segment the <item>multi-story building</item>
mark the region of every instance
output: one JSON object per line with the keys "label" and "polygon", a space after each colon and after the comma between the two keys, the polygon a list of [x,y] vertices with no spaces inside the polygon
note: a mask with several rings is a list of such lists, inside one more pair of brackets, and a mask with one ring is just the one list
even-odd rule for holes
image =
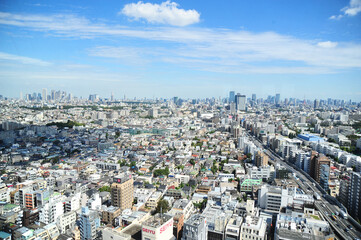
{"label": "multi-story building", "polygon": [[288,194],[288,190],[283,188],[265,185],[260,188],[258,196],[259,206],[269,212],[278,213],[282,207],[286,207],[288,204],[292,202],[292,198],[293,197]]}
{"label": "multi-story building", "polygon": [[268,164],[268,159],[269,159],[267,155],[264,152],[258,151],[255,157],[256,166],[258,167],[267,166]]}
{"label": "multi-story building", "polygon": [[357,219],[361,219],[361,197],[360,199],[361,193],[360,189],[361,187],[361,174],[356,172],[352,172],[351,178],[349,186],[348,197],[348,202],[347,206],[349,214]]}
{"label": "multi-story building", "polygon": [[184,214],[181,212],[177,212],[171,215],[174,215],[173,220],[173,234],[176,238],[177,239],[181,239],[182,231],[184,224]]}
{"label": "multi-story building", "polygon": [[266,234],[267,224],[265,219],[261,217],[251,216],[247,216],[241,226],[240,240],[252,240],[256,239],[261,240],[266,240],[267,238]]}
{"label": "multi-story building", "polygon": [[330,165],[330,161],[325,155],[312,151],[310,162],[310,166],[309,173],[311,177],[321,184],[322,181],[323,186],[328,188],[329,168],[328,166],[328,169],[325,165],[331,166]]}
{"label": "multi-story building", "polygon": [[38,209],[34,209],[30,210],[31,209],[27,209],[23,211],[22,222],[23,226],[27,227],[33,224],[34,224],[39,221],[39,211]]}
{"label": "multi-story building", "polygon": [[101,169],[104,170],[114,171],[115,170],[119,170],[120,166],[119,164],[113,163],[97,162],[96,165],[96,167]]}
{"label": "multi-story building", "polygon": [[274,168],[269,167],[271,166],[266,166],[260,167],[258,168],[254,166],[254,167],[247,169],[251,179],[269,179],[271,176],[271,168],[274,172]]}
{"label": "multi-story building", "polygon": [[292,215],[292,213],[278,213],[275,229],[274,238],[276,240],[287,240],[310,239],[328,239],[332,240],[336,238],[335,237],[328,222],[327,221],[319,220],[309,217],[305,217],[303,214],[297,213],[297,215]]}
{"label": "multi-story building", "polygon": [[99,195],[99,193],[95,193],[88,201],[87,204],[88,208],[92,210],[100,210],[102,204],[101,199]]}
{"label": "multi-story building", "polygon": [[143,222],[142,227],[142,240],[174,240],[175,238],[173,235],[173,217],[169,215],[162,215],[158,214],[154,216]]}
{"label": "multi-story building", "polygon": [[348,197],[350,181],[349,179],[343,179],[340,181],[340,185],[338,199],[342,205],[343,204],[344,206],[348,206]]}
{"label": "multi-story building", "polygon": [[171,211],[173,210],[178,211],[179,211],[183,212],[184,216],[184,219],[187,220],[191,215],[194,211],[194,207],[193,202],[187,199],[178,199],[173,205],[173,207]]}
{"label": "multi-story building", "polygon": [[158,201],[161,199],[162,195],[162,193],[157,191],[153,193],[146,203],[146,206],[150,208],[156,208],[157,206]]}
{"label": "multi-story building", "polygon": [[70,230],[74,229],[76,221],[76,212],[74,211],[69,212],[65,213],[57,218],[56,223],[60,232],[63,234],[64,233],[68,230]]}
{"label": "multi-story building", "polygon": [[197,214],[192,216],[184,223],[183,230],[182,240],[207,240],[208,238],[208,227],[207,222],[205,217]]}
{"label": "multi-story building", "polygon": [[68,197],[65,202],[65,212],[69,212],[74,211],[80,209],[80,199],[81,193],[79,192],[72,196]]}
{"label": "multi-story building", "polygon": [[2,183],[0,183],[0,201],[5,202],[10,202],[10,193],[7,187],[6,188],[6,184]]}
{"label": "multi-story building", "polygon": [[52,239],[57,239],[59,237],[60,233],[58,228],[57,227],[55,223],[51,223],[43,227],[48,233],[48,234],[51,240]]}
{"label": "multi-story building", "polygon": [[240,190],[243,192],[251,192],[255,190],[255,188],[257,188],[261,185],[262,181],[262,179],[246,179],[241,183]]}
{"label": "multi-story building", "polygon": [[40,207],[44,205],[49,202],[50,196],[50,192],[47,190],[43,190],[45,191],[37,191],[36,196],[36,198],[37,206]]}
{"label": "multi-story building", "polygon": [[113,182],[111,186],[111,199],[112,205],[118,207],[122,210],[131,208],[134,199],[133,180],[132,176],[131,175],[123,174],[124,175],[119,175],[113,178]]}
{"label": "multi-story building", "polygon": [[79,224],[81,239],[82,240],[87,240],[96,239],[97,235],[97,230],[100,226],[100,218],[98,212],[91,210],[90,211],[88,207],[82,207]]}
{"label": "multi-story building", "polygon": [[327,191],[329,190],[329,181],[330,169],[330,165],[328,164],[321,164],[320,167],[320,172],[319,183],[321,187]]}
{"label": "multi-story building", "polygon": [[63,195],[58,195],[50,199],[49,203],[46,203],[40,210],[39,218],[40,222],[47,224],[55,222],[57,218],[63,214],[64,214],[64,204],[65,196]]}
{"label": "multi-story building", "polygon": [[107,224],[112,224],[113,226],[114,220],[114,219],[120,215],[121,211],[119,207],[110,206],[103,210],[102,215],[102,221]]}
{"label": "multi-story building", "polygon": [[230,104],[231,102],[235,102],[235,92],[234,91],[230,91],[229,94],[229,100]]}
{"label": "multi-story building", "polygon": [[19,198],[19,203],[21,207],[26,207],[26,203],[25,194],[33,191],[33,188],[30,186],[25,186],[18,190]]}
{"label": "multi-story building", "polygon": [[225,232],[225,240],[238,240],[240,237],[241,223],[242,225],[243,219],[241,216],[233,215],[231,219],[228,222]]}
{"label": "multi-story building", "polygon": [[241,93],[237,93],[237,95],[235,97],[236,109],[239,111],[245,111],[246,109],[246,96],[244,95],[239,94]]}
{"label": "multi-story building", "polygon": [[32,191],[33,192],[29,192],[25,193],[25,207],[28,209],[34,209],[36,206],[36,192]]}

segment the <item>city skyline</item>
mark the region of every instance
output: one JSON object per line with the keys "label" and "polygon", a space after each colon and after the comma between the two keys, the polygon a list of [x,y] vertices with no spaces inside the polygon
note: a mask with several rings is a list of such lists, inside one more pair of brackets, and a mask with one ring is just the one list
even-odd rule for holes
{"label": "city skyline", "polygon": [[208,0],[207,4],[191,1],[109,1],[105,4],[94,1],[62,1],[50,5],[45,1],[5,1],[1,3],[0,21],[1,27],[0,63],[1,95],[18,98],[20,92],[33,92],[43,88],[52,89],[61,89],[79,96],[86,96],[93,92],[106,97],[113,91],[115,98],[143,96],[149,98],[179,96],[185,98],[202,98],[214,96],[227,96],[230,89],[250,97],[253,93],[262,96],[281,94],[282,98],[317,99],[335,98],[356,101],[361,101],[360,83],[361,51],[360,14],[361,0],[346,1],[295,1],[289,2],[261,1],[257,2],[233,1],[222,3]]}
{"label": "city skyline", "polygon": [[305,101],[311,104],[319,106],[322,102],[330,104],[329,101],[337,101],[346,103],[350,102],[355,103],[359,103],[350,99],[339,99],[330,97],[324,98],[318,98],[312,99],[289,97],[284,97],[277,93],[273,95],[263,95],[261,96],[256,93],[252,93],[252,94],[248,96],[234,91],[229,91],[228,96],[211,96],[202,98],[198,97],[188,98],[180,96],[174,96],[166,98],[164,97],[145,97],[139,96],[131,97],[124,95],[118,98],[114,97],[114,93],[112,92],[108,95],[100,95],[96,93],[90,93],[86,96],[77,96],[72,93],[57,89],[57,90],[52,89],[49,91],[45,87],[40,91],[36,91],[31,93],[27,93],[20,92],[19,97],[9,98],[8,96],[0,95],[0,99],[6,98],[11,99],[16,99],[30,101],[35,101],[45,103],[54,103],[58,101],[63,100],[71,101],[75,99],[88,100],[93,102],[102,101],[107,101],[114,102],[112,101],[137,100],[174,100],[174,98],[186,100],[186,101],[193,100],[200,100],[213,99],[221,101],[228,104],[235,103],[234,107],[237,108],[237,97],[243,97],[245,102],[243,104],[261,101],[272,102],[276,105],[283,103],[289,104],[289,101]]}

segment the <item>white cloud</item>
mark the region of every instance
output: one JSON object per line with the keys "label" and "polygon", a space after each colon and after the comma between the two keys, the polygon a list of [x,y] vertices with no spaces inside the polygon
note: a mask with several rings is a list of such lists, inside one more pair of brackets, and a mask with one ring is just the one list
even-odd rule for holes
{"label": "white cloud", "polygon": [[361,12],[361,0],[350,0],[349,6],[347,6],[340,11],[342,11],[346,14],[345,15],[351,16],[355,16],[356,15],[360,12]]}
{"label": "white cloud", "polygon": [[329,18],[329,19],[334,20],[338,20],[342,18],[344,16],[341,14],[339,15],[334,15]]}
{"label": "white cloud", "polygon": [[341,9],[341,13],[342,12],[344,13],[339,15],[334,15],[329,18],[333,20],[338,20],[345,16],[355,16],[359,13],[361,12],[361,0],[350,0],[350,1],[349,5]]}
{"label": "white cloud", "polygon": [[175,26],[185,26],[200,22],[200,14],[195,10],[186,10],[178,8],[179,5],[175,2],[167,1],[160,4],[144,3],[141,0],[137,3],[126,4],[120,13],[125,15],[131,18],[136,20],[143,19],[150,23],[154,23],[167,24]]}
{"label": "white cloud", "polygon": [[336,42],[327,41],[323,42],[318,42],[317,45],[324,48],[333,48],[337,46],[339,44]]}
{"label": "white cloud", "polygon": [[13,61],[18,62],[23,64],[27,64],[43,66],[47,66],[51,65],[51,63],[41,60],[38,59],[21,56],[0,52],[0,60],[5,61]]}
{"label": "white cloud", "polygon": [[[156,61],[170,62],[192,68],[203,69],[207,71],[215,71],[216,67],[227,72],[236,70],[256,72],[258,68],[262,72],[276,73],[292,71],[296,73],[309,72],[327,73],[350,68],[361,68],[361,45],[342,42],[338,43],[327,41],[305,40],[272,32],[256,33],[223,29],[195,28],[162,27],[130,28],[124,26],[94,23],[87,19],[71,15],[33,15],[4,13],[0,13],[0,24],[20,27],[29,30],[40,31],[57,36],[65,37],[98,38],[105,36],[112,36],[118,39],[124,37],[131,38],[135,44],[128,46],[101,46],[95,49],[88,50],[89,55],[101,57],[118,59],[129,64],[146,63]],[[137,40],[146,41],[147,47],[139,47]]]}

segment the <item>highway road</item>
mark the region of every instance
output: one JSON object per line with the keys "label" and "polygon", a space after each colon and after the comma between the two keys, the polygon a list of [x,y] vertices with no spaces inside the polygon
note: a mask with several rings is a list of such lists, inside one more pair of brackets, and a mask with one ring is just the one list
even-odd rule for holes
{"label": "highway road", "polygon": [[300,187],[305,193],[313,195],[316,192],[320,197],[320,199],[315,201],[315,205],[316,209],[320,212],[326,221],[328,221],[338,236],[344,239],[361,239],[361,232],[357,230],[355,226],[353,226],[351,222],[345,219],[340,216],[336,216],[336,220],[333,219],[332,214],[339,213],[340,211],[339,207],[334,204],[329,202],[325,197],[327,193],[309,176],[296,169],[296,166],[291,166],[291,164],[284,161],[284,159],[277,154],[266,146],[261,143],[260,140],[251,135],[247,131],[247,135],[259,148],[263,149],[270,159],[269,162],[273,164],[279,164],[289,170],[294,175],[296,180]]}

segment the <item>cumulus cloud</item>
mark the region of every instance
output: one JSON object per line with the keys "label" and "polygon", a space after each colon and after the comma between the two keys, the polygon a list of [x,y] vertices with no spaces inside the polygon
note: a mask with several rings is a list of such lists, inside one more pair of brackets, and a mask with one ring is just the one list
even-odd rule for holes
{"label": "cumulus cloud", "polygon": [[349,5],[341,9],[342,14],[336,15],[331,16],[330,19],[334,20],[338,20],[344,17],[345,16],[355,16],[359,13],[361,12],[361,0],[350,0],[350,1]]}
{"label": "cumulus cloud", "polygon": [[0,60],[7,61],[13,61],[18,62],[24,64],[29,64],[43,66],[47,66],[51,65],[51,63],[41,60],[38,59],[21,56],[0,52]]}
{"label": "cumulus cloud", "polygon": [[200,14],[195,10],[186,10],[178,8],[179,6],[177,3],[169,1],[164,2],[160,4],[144,3],[141,0],[137,3],[133,3],[125,5],[123,9],[119,12],[133,19],[137,20],[144,19],[150,23],[154,23],[167,24],[175,26],[185,26],[200,22]]}
{"label": "cumulus cloud", "polygon": [[324,48],[332,48],[336,47],[338,43],[336,42],[327,41],[323,42],[318,42],[317,45]]}
{"label": "cumulus cloud", "polygon": [[[101,46],[87,51],[89,55],[114,59],[117,61],[135,63],[141,62],[145,63],[159,61],[174,63],[186,67],[202,69],[206,71],[219,71],[232,72],[236,70],[241,72],[256,71],[273,73],[277,72],[314,73],[327,73],[349,68],[361,68],[361,45],[355,43],[323,41],[300,39],[294,37],[271,32],[256,33],[245,31],[239,31],[228,29],[194,28],[164,27],[146,27],[130,28],[122,26],[93,22],[88,19],[71,15],[33,15],[4,13],[0,13],[0,25],[15,26],[27,30],[40,31],[57,36],[65,37],[98,38],[105,36],[119,38],[139,39],[143,41],[149,41],[147,47],[137,45],[117,46]],[[294,68],[290,68],[286,63],[291,63]]]}

